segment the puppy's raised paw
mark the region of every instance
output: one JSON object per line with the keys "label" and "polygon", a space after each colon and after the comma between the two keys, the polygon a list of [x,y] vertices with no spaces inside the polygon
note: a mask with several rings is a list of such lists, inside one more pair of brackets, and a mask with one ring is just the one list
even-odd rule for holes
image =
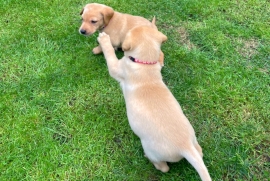
{"label": "puppy's raised paw", "polygon": [[111,43],[110,40],[110,39],[109,35],[104,32],[100,33],[99,32],[99,37],[97,39],[100,44],[101,45],[107,43]]}

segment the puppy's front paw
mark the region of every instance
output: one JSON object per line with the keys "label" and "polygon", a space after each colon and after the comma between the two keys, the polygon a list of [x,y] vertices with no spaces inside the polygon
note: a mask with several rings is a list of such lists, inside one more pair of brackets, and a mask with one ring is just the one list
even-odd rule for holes
{"label": "puppy's front paw", "polygon": [[104,32],[100,33],[99,32],[99,37],[97,39],[100,44],[101,45],[106,43],[110,43],[110,39],[109,35]]}

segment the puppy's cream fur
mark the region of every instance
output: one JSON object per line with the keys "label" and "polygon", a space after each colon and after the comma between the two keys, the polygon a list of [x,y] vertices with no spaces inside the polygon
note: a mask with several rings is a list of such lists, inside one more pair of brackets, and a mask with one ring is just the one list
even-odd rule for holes
{"label": "puppy's cream fur", "polygon": [[[91,3],[86,5],[81,11],[82,19],[82,23],[79,29],[79,33],[86,35],[91,35],[97,31],[104,32],[109,35],[112,45],[116,49],[122,47],[122,44],[128,31],[135,27],[140,26],[148,26],[157,29],[155,22],[155,17],[152,22],[152,23],[146,19],[142,17],[138,16],[134,16],[127,14],[120,13],[114,10],[110,7],[102,4],[95,3]],[[102,52],[101,46],[97,46],[91,51],[95,54],[98,54]],[[164,55],[163,52],[160,52],[159,62],[163,66]]]}
{"label": "puppy's cream fur", "polygon": [[118,60],[111,44],[109,36],[105,33],[100,33],[98,39],[104,53],[107,63],[110,75],[114,78],[119,81],[124,95],[129,123],[136,135],[140,137],[143,148],[146,156],[154,165],[157,169],[163,172],[168,172],[169,168],[166,162],[177,162],[184,157],[189,161],[197,171],[203,181],[211,181],[210,176],[202,158],[202,150],[196,139],[194,130],[188,120],[183,113],[179,104],[162,80],[160,64],[143,64],[134,62],[129,59],[129,55],[145,62],[152,62],[158,60],[160,49],[162,42],[166,41],[167,37],[155,29],[146,26],[142,26],[133,29],[128,32],[126,38],[123,43],[124,57]]}

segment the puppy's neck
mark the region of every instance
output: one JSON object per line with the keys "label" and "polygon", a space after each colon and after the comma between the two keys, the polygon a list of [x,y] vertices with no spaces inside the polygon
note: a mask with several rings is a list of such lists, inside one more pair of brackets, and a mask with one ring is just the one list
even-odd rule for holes
{"label": "puppy's neck", "polygon": [[[126,76],[126,81],[131,82],[132,82],[135,84],[148,84],[149,82],[153,82],[162,80],[161,72],[161,66],[158,62],[157,60],[152,64],[147,63],[145,62],[141,63],[137,62],[137,60],[132,61],[133,58],[136,57],[136,59],[141,60],[139,61],[143,60],[140,55],[133,52],[125,52],[124,60],[125,62],[125,69],[128,73]],[[151,59],[150,59],[151,61],[153,60]]]}
{"label": "puppy's neck", "polygon": [[107,24],[103,24],[105,25],[103,26],[99,29],[99,32],[103,32],[106,27],[109,26],[110,22],[112,22],[113,18],[115,17],[118,12],[115,11],[114,14],[110,20]]}
{"label": "puppy's neck", "polygon": [[103,32],[104,29],[108,26],[110,22],[106,25],[106,24],[99,29],[99,32]]}
{"label": "puppy's neck", "polygon": [[159,56],[160,48],[159,51],[154,49],[148,48],[147,47],[144,51],[141,47],[139,48],[135,48],[137,49],[127,52],[125,52],[125,56],[132,62],[139,64],[146,65],[154,65],[158,63],[159,59]]}

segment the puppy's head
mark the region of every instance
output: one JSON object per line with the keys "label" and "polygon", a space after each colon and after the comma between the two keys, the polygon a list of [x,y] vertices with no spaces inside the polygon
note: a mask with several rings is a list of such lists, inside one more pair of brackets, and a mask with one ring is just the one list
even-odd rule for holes
{"label": "puppy's head", "polygon": [[146,61],[148,60],[150,61],[154,61],[159,59],[161,49],[160,51],[161,44],[167,40],[167,37],[156,29],[148,26],[142,26],[134,28],[128,32],[122,45],[123,52],[124,50],[127,55],[135,54],[141,57],[137,57],[140,58]]}
{"label": "puppy's head", "polygon": [[79,30],[80,33],[84,35],[90,35],[94,33],[98,30],[102,30],[109,22],[110,20],[113,16],[114,12],[112,8],[104,5],[102,4],[94,3],[90,3],[92,4],[87,4],[82,10],[80,14],[81,14],[82,18],[82,24]]}

